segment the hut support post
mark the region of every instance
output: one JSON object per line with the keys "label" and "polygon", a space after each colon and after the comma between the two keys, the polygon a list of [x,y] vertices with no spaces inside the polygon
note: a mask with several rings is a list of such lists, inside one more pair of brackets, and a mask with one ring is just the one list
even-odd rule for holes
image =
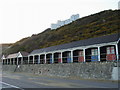
{"label": "hut support post", "polygon": [[84,61],[85,62],[86,62],[85,53],[85,49],[83,49]]}
{"label": "hut support post", "polygon": [[21,57],[21,66],[23,63],[23,57]]}
{"label": "hut support post", "polygon": [[11,64],[11,57],[10,59],[10,66]]}
{"label": "hut support post", "polygon": [[119,60],[118,48],[118,45],[117,44],[115,45],[116,49],[116,53],[117,61]]}
{"label": "hut support post", "polygon": [[52,63],[54,63],[54,53],[52,53]]}
{"label": "hut support post", "polygon": [[35,58],[33,54],[33,65],[35,61],[34,57]]}
{"label": "hut support post", "polygon": [[8,65],[8,58],[6,64]]}
{"label": "hut support post", "polygon": [[98,47],[98,61],[102,61],[100,59],[100,47]]}
{"label": "hut support post", "polygon": [[40,55],[38,55],[38,64],[40,64]]}
{"label": "hut support post", "polygon": [[[17,66],[19,64],[18,61],[18,56],[17,59]],[[12,60],[15,61],[15,60],[16,59]]]}
{"label": "hut support post", "polygon": [[45,61],[45,65],[47,63],[46,58],[46,53],[44,59]]}
{"label": "hut support post", "polygon": [[71,63],[73,63],[73,50],[71,50]]}
{"label": "hut support post", "polygon": [[61,54],[61,63],[63,63],[62,56],[62,51]]}
{"label": "hut support post", "polygon": [[30,58],[28,55],[28,63],[29,65]]}

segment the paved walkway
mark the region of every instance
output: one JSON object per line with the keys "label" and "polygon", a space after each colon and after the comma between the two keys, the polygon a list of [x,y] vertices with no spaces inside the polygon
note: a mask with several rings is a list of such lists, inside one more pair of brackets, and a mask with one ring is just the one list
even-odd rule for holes
{"label": "paved walkway", "polygon": [[53,77],[41,76],[40,76],[26,73],[2,73],[4,74],[3,79],[3,85],[5,86],[7,85],[11,87],[18,88],[16,87],[21,88],[118,88],[118,83],[116,82],[103,81],[89,80],[72,79],[64,78]]}

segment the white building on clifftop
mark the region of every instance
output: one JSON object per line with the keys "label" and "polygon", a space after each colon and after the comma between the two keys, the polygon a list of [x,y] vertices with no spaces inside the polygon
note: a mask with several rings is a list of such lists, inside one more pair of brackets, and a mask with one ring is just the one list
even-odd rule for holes
{"label": "white building on clifftop", "polygon": [[78,19],[79,19],[79,14],[75,14],[77,15],[73,15],[68,19],[63,21],[59,20],[58,20],[56,24],[51,24],[51,29],[53,29],[51,30],[56,29],[60,27],[68,24]]}

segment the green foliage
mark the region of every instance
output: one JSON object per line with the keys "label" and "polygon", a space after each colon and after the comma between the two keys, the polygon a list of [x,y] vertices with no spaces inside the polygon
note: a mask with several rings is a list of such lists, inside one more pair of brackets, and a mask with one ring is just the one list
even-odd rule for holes
{"label": "green foliage", "polygon": [[116,33],[119,33],[117,32],[120,28],[118,28],[118,23],[120,23],[120,20],[117,18],[120,18],[120,15],[117,14],[120,13],[120,10],[107,10],[105,11],[104,11],[91,15],[81,18],[67,25],[61,27],[55,30],[47,29],[43,32],[35,35],[33,35],[30,37],[25,38],[19,41],[12,45],[12,47],[4,51],[4,53],[8,54],[10,53],[14,53],[19,51],[23,51],[30,52],[34,50],[34,49],[38,49],[48,47],[62,44],[67,43],[74,41],[82,40],[84,39],[96,37],[100,36],[105,35]]}

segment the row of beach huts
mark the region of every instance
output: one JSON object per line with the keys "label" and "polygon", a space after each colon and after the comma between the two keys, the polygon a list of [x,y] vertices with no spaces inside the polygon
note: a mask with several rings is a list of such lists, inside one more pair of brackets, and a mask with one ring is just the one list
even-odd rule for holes
{"label": "row of beach huts", "polygon": [[16,53],[8,55],[9,56],[3,55],[2,58],[2,64],[5,65],[14,65],[31,64],[47,64],[64,63],[74,63],[91,62],[95,62],[112,61],[119,61],[120,59],[120,39],[119,34],[114,34],[110,35],[104,36],[93,38],[87,39],[73,42],[65,44],[50,47],[34,50],[30,53],[24,52],[25,51],[20,51]]}

